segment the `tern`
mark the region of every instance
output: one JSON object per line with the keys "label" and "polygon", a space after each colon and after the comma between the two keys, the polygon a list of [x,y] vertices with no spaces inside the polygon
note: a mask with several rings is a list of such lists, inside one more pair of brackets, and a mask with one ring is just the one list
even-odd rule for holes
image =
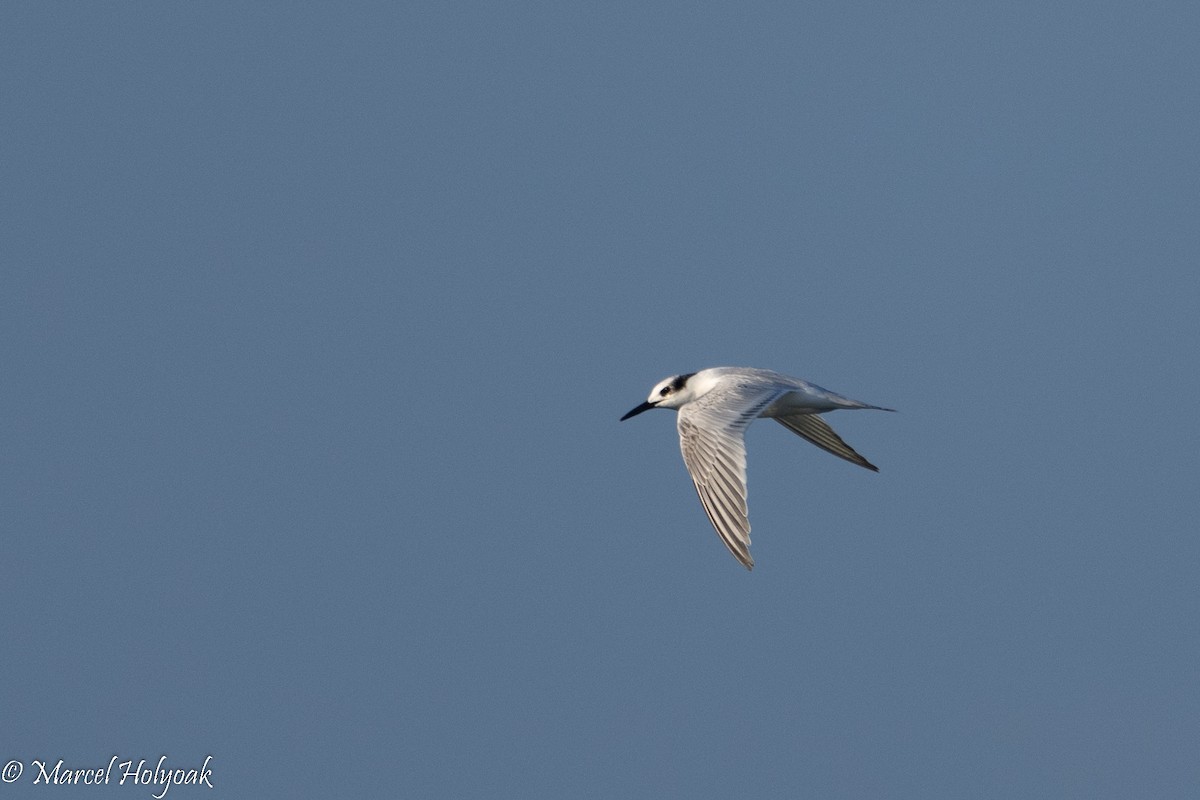
{"label": "tern", "polygon": [[747,505],[745,431],[751,422],[760,417],[770,418],[815,445],[858,466],[877,472],[878,468],[844,442],[819,415],[833,410],[860,409],[895,411],[845,397],[804,380],[768,370],[738,367],[719,367],[668,377],[655,385],[647,400],[621,417],[621,421],[655,408],[675,409],[683,459],[708,518],[728,549],[749,570],[755,563],[748,550],[751,544]]}

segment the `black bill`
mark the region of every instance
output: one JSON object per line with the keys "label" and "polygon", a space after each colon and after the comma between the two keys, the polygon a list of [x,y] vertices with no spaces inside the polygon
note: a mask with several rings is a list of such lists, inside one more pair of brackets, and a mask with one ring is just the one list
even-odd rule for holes
{"label": "black bill", "polygon": [[645,411],[655,408],[655,404],[651,403],[647,401],[634,408],[620,418],[620,421],[624,421]]}

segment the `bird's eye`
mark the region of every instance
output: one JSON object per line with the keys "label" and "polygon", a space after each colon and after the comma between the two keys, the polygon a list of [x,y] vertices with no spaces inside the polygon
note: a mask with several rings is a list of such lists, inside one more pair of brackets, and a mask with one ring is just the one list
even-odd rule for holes
{"label": "bird's eye", "polygon": [[669,387],[665,387],[660,390],[659,394],[664,397],[667,396],[670,390]]}

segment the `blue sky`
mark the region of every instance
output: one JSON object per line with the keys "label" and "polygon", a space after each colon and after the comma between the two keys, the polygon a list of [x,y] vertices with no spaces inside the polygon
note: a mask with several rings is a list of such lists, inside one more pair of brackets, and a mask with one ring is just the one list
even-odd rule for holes
{"label": "blue sky", "polygon": [[[1200,789],[1200,640],[1197,376],[1200,233],[1200,11],[1191,3],[464,4],[8,4],[0,14],[3,407],[0,758],[26,767],[5,798],[58,792],[136,798],[143,787],[34,787],[32,760],[103,766],[112,755],[197,767],[211,753],[214,789],[174,787],[168,796],[1029,798],[1194,797]],[[901,413],[833,414],[831,423],[882,472],[859,470],[766,423],[748,431],[755,571],[747,574],[714,535],[686,477],[669,413],[616,422],[664,376],[727,363],[776,369]]]}

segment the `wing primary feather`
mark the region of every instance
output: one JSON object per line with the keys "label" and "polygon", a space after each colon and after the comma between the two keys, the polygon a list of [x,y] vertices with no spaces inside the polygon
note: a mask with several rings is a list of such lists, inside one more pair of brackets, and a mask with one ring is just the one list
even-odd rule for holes
{"label": "wing primary feather", "polygon": [[809,413],[774,418],[778,423],[822,449],[859,466],[878,472],[878,468],[842,440],[834,430],[819,415]]}
{"label": "wing primary feather", "polygon": [[736,385],[728,389],[711,393],[693,405],[680,410],[677,421],[683,458],[707,516],[727,549],[749,570],[754,566],[750,552],[750,524],[748,519],[744,430],[779,393],[777,388]]}
{"label": "wing primary feather", "polygon": [[741,531],[739,527],[720,515],[720,508],[714,502],[708,489],[696,483],[697,493],[708,518],[724,544],[734,557],[749,570],[753,568],[754,561],[748,550],[749,538],[747,532],[745,542],[740,535]]}

